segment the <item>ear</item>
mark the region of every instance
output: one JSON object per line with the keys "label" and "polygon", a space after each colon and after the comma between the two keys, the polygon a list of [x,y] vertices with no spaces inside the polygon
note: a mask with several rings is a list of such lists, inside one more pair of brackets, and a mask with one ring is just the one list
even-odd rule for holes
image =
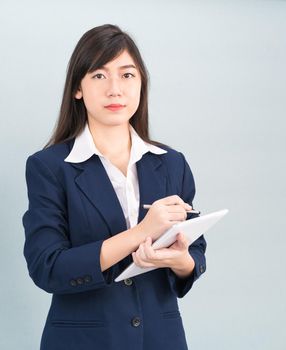
{"label": "ear", "polygon": [[80,88],[79,88],[76,93],[74,97],[77,99],[81,99],[82,97],[82,92]]}

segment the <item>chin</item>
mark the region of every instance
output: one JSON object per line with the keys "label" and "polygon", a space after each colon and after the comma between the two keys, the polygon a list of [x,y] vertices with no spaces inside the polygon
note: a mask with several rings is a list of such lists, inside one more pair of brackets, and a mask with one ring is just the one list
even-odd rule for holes
{"label": "chin", "polygon": [[129,123],[129,122],[132,117],[132,114],[131,116],[121,115],[117,114],[117,115],[108,116],[104,118],[100,118],[90,117],[95,120],[94,121],[95,124],[105,126],[121,126]]}
{"label": "chin", "polygon": [[111,118],[104,121],[109,125],[120,125],[128,123],[132,116],[128,117],[126,116],[122,117],[124,116],[114,116]]}
{"label": "chin", "polygon": [[121,126],[129,123],[129,120],[124,120],[120,121],[116,120],[118,121],[110,121],[109,123],[105,123],[105,125],[110,126]]}

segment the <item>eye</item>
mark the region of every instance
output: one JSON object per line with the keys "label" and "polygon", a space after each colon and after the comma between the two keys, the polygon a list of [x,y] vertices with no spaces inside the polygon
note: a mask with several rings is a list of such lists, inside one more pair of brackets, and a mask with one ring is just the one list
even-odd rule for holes
{"label": "eye", "polygon": [[103,79],[100,77],[104,77],[105,76],[101,73],[98,73],[96,74],[91,78]]}
{"label": "eye", "polygon": [[135,77],[135,75],[131,73],[126,73],[122,76],[125,76],[127,79],[132,77],[129,76]]}

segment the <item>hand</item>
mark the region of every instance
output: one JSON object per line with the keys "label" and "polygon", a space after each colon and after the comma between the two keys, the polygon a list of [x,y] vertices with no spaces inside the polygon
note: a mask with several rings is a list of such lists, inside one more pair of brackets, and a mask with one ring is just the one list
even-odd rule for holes
{"label": "hand", "polygon": [[151,237],[147,237],[146,242],[141,243],[137,251],[132,253],[133,260],[136,265],[142,267],[154,267],[159,268],[164,267],[168,267],[182,271],[184,270],[184,268],[191,270],[195,267],[195,263],[188,250],[189,243],[183,232],[178,232],[176,240],[169,248],[153,249],[151,245],[152,241]]}
{"label": "hand", "polygon": [[155,201],[152,204],[144,218],[138,225],[142,234],[145,239],[147,235],[151,237],[153,241],[160,237],[164,232],[175,224],[186,220],[187,216],[186,210],[191,210],[192,208],[189,204],[184,202],[178,195],[172,195]]}

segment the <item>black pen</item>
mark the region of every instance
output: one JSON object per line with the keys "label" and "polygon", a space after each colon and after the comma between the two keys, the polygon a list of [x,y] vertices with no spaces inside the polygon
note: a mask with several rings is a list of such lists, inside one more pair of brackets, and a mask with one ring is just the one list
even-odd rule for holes
{"label": "black pen", "polygon": [[[200,214],[200,211],[194,210],[186,210],[187,213]],[[152,206],[148,204],[147,204],[143,204],[143,208],[146,209],[148,209]]]}

